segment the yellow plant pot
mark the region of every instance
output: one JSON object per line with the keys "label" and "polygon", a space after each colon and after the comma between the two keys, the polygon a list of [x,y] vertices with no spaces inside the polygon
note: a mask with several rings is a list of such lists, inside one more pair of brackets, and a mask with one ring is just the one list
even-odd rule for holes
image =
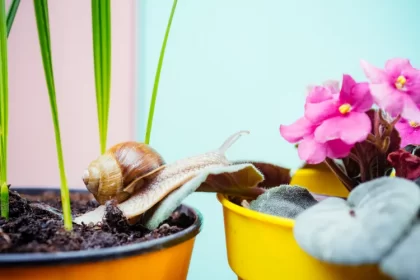
{"label": "yellow plant pot", "polygon": [[[293,176],[292,176],[290,184],[295,185],[301,186],[307,188],[311,192],[316,194],[328,196],[345,197],[349,196],[349,192],[345,186],[341,182],[333,172],[327,167],[323,167],[311,168],[305,168],[297,170]],[[390,175],[390,177],[395,177],[395,169]]]}
{"label": "yellow plant pot", "polygon": [[310,256],[301,249],[294,239],[293,232],[294,220],[277,217],[257,212],[237,205],[231,202],[222,194],[216,195],[223,206],[225,232],[228,260],[230,266],[239,279],[250,280],[292,279],[297,280],[368,280],[391,279],[381,273],[377,265],[370,265],[353,267],[334,265],[322,262]]}
{"label": "yellow plant pot", "polygon": [[[391,279],[381,273],[377,265],[353,266],[342,266],[329,264],[318,260],[304,252],[295,241],[293,234],[294,220],[261,213],[237,205],[228,200],[226,196],[218,193],[217,198],[223,206],[226,244],[229,265],[239,279],[250,280],[290,279],[297,280],[368,280]],[[325,195],[347,197],[349,193],[332,172],[325,170],[301,169],[296,172],[292,179],[291,184],[299,185],[307,188],[312,192]],[[345,242],[345,236],[342,241]]]}
{"label": "yellow plant pot", "polygon": [[[172,280],[186,280],[196,235],[200,232],[203,219],[200,212],[188,207],[189,214],[196,218],[192,226],[182,231],[166,237],[129,245],[109,248],[67,252],[53,253],[0,254],[0,279],[27,280],[59,280],[102,279],[125,280],[129,279]],[[33,193],[33,189],[28,192]]]}
{"label": "yellow plant pot", "polygon": [[348,197],[349,192],[346,188],[336,176],[333,172],[328,169],[298,169],[292,177],[290,184],[293,185],[298,185],[307,188],[311,192],[322,195],[334,196],[343,197]]}

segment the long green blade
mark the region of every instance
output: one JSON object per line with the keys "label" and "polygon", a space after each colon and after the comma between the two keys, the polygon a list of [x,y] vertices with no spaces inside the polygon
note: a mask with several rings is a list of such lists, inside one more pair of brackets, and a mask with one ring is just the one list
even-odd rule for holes
{"label": "long green blade", "polygon": [[19,6],[21,1],[19,0],[13,0],[9,9],[7,16],[7,36],[9,36],[14,20]]}
{"label": "long green blade", "polygon": [[8,126],[8,76],[7,43],[6,11],[5,5],[5,0],[0,0],[0,157],[1,155],[0,164],[0,185],[7,182],[7,158]]}
{"label": "long green blade", "polygon": [[102,155],[105,151],[107,142],[108,126],[110,99],[111,71],[111,15],[110,0],[92,0],[92,21],[93,41],[94,63],[96,94],[98,120],[100,140],[100,149]]}
{"label": "long green blade", "polygon": [[56,95],[52,63],[50,35],[48,11],[48,0],[34,0],[35,13],[39,40],[43,62],[44,69],[47,85],[54,127],[58,160],[61,183],[61,195],[64,221],[64,225],[67,230],[72,230],[72,218],[71,213],[69,193],[65,171],[60,133],[58,111],[56,101]]}
{"label": "long green blade", "polygon": [[150,106],[147,127],[145,139],[145,143],[149,145],[151,133],[154,114],[155,106],[158,90],[158,88],[163,61],[166,47],[172,22],[175,12],[178,0],[174,0],[169,20],[167,26],[164,39],[161,50],[155,78],[151,101]]}
{"label": "long green blade", "polygon": [[5,0],[0,0],[0,68],[0,141],[0,184],[1,188],[0,192],[1,206],[0,212],[2,217],[8,219],[9,215],[9,190],[7,186],[7,163],[8,129],[8,73],[7,69],[8,65],[7,56],[7,38],[9,35],[20,1],[21,0],[13,0],[6,18]]}
{"label": "long green blade", "polygon": [[1,217],[8,219],[9,217],[9,190],[7,185],[5,182],[1,184],[0,191],[1,210]]}

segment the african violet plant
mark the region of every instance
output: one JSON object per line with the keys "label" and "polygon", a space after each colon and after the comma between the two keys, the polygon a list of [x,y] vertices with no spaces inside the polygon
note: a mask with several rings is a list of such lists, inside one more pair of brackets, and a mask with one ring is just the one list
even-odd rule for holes
{"label": "african violet plant", "polygon": [[408,59],[395,58],[387,61],[384,69],[380,69],[364,61],[360,64],[370,82],[357,82],[349,75],[343,75],[340,88],[338,81],[329,81],[321,85],[309,87],[304,108],[304,116],[292,124],[280,126],[280,133],[289,143],[297,143],[299,157],[309,164],[317,164],[325,162],[350,192],[348,198],[328,197],[318,200],[305,187],[284,185],[269,190],[248,205],[251,209],[273,215],[295,219],[294,236],[300,247],[315,258],[332,263],[346,265],[379,264],[384,273],[397,279],[417,279],[420,272],[420,186],[420,70],[413,67]]}
{"label": "african violet plant", "polygon": [[[311,87],[306,100],[304,116],[291,125],[280,125],[280,134],[288,141],[292,143],[298,143],[298,152],[301,159],[313,164],[325,162],[350,191],[361,183],[390,174],[393,167],[401,168],[399,161],[395,157],[395,153],[399,154],[408,144],[415,145],[420,144],[419,132],[420,114],[419,106],[420,102],[420,72],[412,67],[408,59],[391,59],[387,63],[383,71],[362,60],[362,66],[371,83],[363,82],[358,83],[349,75],[343,75],[341,90],[338,86],[338,82],[328,82],[321,86]],[[377,105],[380,109],[372,109],[373,104]],[[337,163],[337,159],[341,159],[341,163]],[[390,162],[389,157],[395,159]]]}

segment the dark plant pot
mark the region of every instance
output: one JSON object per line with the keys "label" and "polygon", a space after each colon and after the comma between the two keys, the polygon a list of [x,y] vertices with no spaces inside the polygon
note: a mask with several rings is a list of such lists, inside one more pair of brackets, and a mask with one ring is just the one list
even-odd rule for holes
{"label": "dark plant pot", "polygon": [[[186,279],[195,240],[201,229],[203,220],[201,213],[197,210],[181,204],[185,213],[194,219],[193,225],[177,233],[156,239],[139,243],[109,248],[78,251],[51,253],[16,253],[0,254],[0,279],[55,279],[80,279],[86,277],[92,279],[177,279]],[[22,194],[35,195],[48,191],[60,192],[58,188],[17,188],[12,189]],[[71,190],[72,193],[87,192],[83,190]]]}

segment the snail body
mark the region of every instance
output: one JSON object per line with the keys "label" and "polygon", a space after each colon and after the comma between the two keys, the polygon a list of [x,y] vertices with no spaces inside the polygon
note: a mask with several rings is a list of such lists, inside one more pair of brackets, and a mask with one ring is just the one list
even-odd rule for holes
{"label": "snail body", "polygon": [[82,178],[88,190],[93,194],[95,198],[100,204],[104,204],[107,200],[116,199],[119,203],[127,199],[147,182],[152,179],[165,167],[165,163],[162,157],[156,151],[146,144],[130,141],[115,145],[89,164],[88,168],[85,170]]}
{"label": "snail body", "polygon": [[[139,145],[143,148],[147,146],[147,150],[157,154],[154,156],[149,156],[130,161],[126,159],[133,159],[134,156],[126,155],[123,157],[114,157],[113,160],[121,160],[117,163],[112,163],[113,168],[107,168],[110,164],[109,154],[115,155],[124,154],[123,149],[129,149],[132,142],[122,143],[113,147],[106,153],[90,164],[88,171],[83,178],[87,178],[85,183],[89,191],[92,192],[99,202],[103,204],[108,200],[113,198],[117,198],[118,203],[117,207],[121,210],[123,214],[128,221],[135,221],[143,214],[157,204],[171,193],[204,172],[216,168],[228,167],[232,164],[228,160],[225,155],[226,150],[242,135],[250,132],[246,131],[241,131],[234,134],[225,141],[218,149],[202,154],[182,159],[169,164],[165,164],[159,154],[148,146]],[[105,209],[104,204],[96,209],[76,218],[75,223],[95,223],[100,222],[104,214]],[[144,173],[130,176],[131,180],[124,180],[125,168],[136,174],[135,170],[140,170]],[[99,185],[97,182],[97,175],[92,181],[91,176],[100,172],[103,180]],[[119,173],[114,173],[115,166],[124,166]],[[142,160],[150,160],[153,159],[154,163],[149,166]],[[223,180],[222,184],[229,184],[229,181]],[[136,166],[136,168],[129,166],[130,162]],[[144,163],[147,168],[140,168]]]}

